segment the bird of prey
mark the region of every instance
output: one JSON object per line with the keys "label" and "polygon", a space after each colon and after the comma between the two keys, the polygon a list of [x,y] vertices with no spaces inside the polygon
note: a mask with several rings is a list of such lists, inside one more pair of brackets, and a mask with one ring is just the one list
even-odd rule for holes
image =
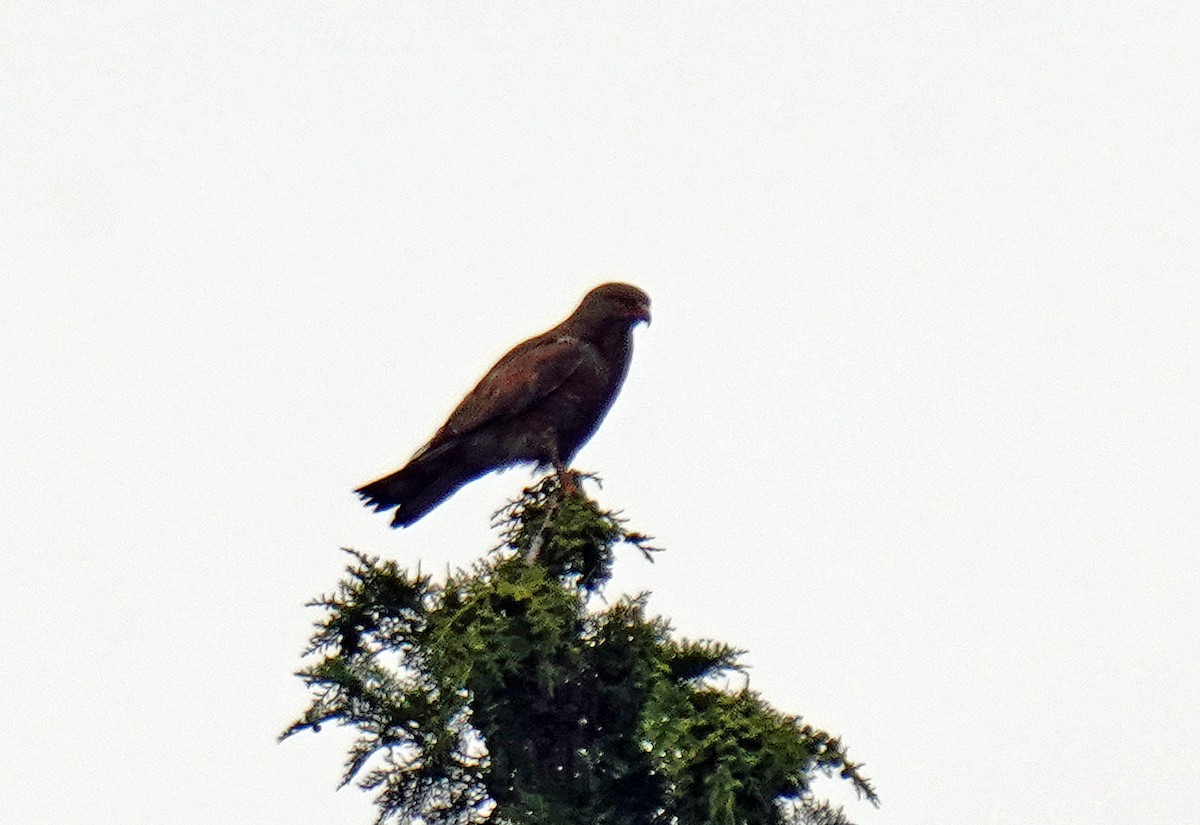
{"label": "bird of prey", "polygon": [[568,491],[573,486],[567,468],[579,448],[592,436],[611,405],[626,375],[632,353],[632,329],[638,322],[650,322],[650,299],[641,289],[624,283],[606,283],[591,290],[571,315],[549,331],[521,343],[503,356],[465,397],[430,441],[418,450],[404,467],[356,490],[366,505],[380,512],[395,508],[392,527],[408,526],[422,517],[465,484],[489,472],[525,462],[555,469]]}

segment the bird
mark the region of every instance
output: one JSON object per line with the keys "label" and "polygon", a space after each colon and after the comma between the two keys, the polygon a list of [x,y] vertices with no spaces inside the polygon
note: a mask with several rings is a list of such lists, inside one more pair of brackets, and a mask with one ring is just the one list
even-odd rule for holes
{"label": "bird", "polygon": [[376,512],[394,510],[392,528],[411,525],[468,483],[492,471],[531,462],[539,469],[553,468],[566,494],[576,491],[569,465],[580,447],[592,437],[611,406],[625,378],[632,356],[633,330],[639,323],[650,323],[650,299],[644,291],[627,283],[609,282],[589,290],[573,313],[558,325],[515,346],[494,365],[456,407],[442,427],[401,468],[354,491]]}

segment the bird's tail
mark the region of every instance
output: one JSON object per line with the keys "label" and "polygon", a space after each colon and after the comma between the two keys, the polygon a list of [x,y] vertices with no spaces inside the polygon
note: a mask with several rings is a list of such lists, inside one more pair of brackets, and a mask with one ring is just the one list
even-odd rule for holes
{"label": "bird's tail", "polygon": [[364,501],[365,505],[381,512],[396,507],[392,522],[393,527],[408,526],[422,517],[478,474],[463,471],[458,455],[462,446],[453,442],[430,451],[421,453],[401,469],[365,485],[355,491]]}

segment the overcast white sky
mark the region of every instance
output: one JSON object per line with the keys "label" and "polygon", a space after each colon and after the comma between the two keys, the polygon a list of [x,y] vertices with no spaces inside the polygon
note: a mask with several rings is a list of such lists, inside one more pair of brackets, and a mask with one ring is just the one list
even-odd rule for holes
{"label": "overcast white sky", "polygon": [[609,4],[223,3],[69,3],[4,0],[0,10],[0,572],[4,662],[0,686],[0,808],[11,823],[369,823],[370,797],[353,788],[335,792],[347,737],[334,730],[274,743],[308,698],[293,672],[316,613],[302,604],[335,584],[347,545],[435,570],[467,564],[493,544],[488,515],[530,478],[517,470],[475,483],[407,532],[360,507],[350,490],[403,462],[504,349],[562,319],[591,285],[617,277],[641,285],[654,299],[654,326],[638,329],[633,369],[610,417],[576,463],[605,477],[601,498],[668,549],[653,566],[627,551],[608,598],[646,588],[682,635],[721,638],[750,650],[751,684],[777,705],[841,735],[878,785],[884,807],[848,806],[863,825],[1189,823],[1200,810],[1200,427],[1200,284],[1200,6],[1193,2]]}

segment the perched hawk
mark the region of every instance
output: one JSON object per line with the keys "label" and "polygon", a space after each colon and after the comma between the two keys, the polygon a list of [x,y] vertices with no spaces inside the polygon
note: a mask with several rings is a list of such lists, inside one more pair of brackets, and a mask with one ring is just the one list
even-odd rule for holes
{"label": "perched hawk", "polygon": [[574,313],[556,327],[513,348],[484,376],[427,444],[419,449],[404,467],[355,491],[378,512],[396,508],[391,526],[406,526],[418,520],[463,485],[491,471],[526,462],[553,468],[562,476],[578,449],[591,437],[611,405],[627,373],[632,351],[632,328],[639,322],[650,323],[649,297],[637,287],[621,283],[608,283],[590,290]]}

